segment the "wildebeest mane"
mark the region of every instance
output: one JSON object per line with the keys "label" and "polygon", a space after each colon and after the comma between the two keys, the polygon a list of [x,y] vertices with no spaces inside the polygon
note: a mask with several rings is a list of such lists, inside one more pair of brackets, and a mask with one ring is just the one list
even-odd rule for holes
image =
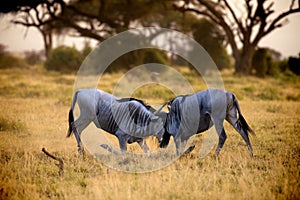
{"label": "wildebeest mane", "polygon": [[116,100],[119,102],[125,102],[132,101],[136,101],[143,105],[146,109],[153,113],[157,110],[155,109],[151,106],[143,101],[144,100],[134,98],[132,97],[128,97],[126,98],[121,98]]}
{"label": "wildebeest mane", "polygon": [[180,95],[172,99],[168,102],[168,105],[171,105],[175,99],[180,98],[180,96],[182,100],[181,101],[182,104],[186,99],[187,97],[193,95],[191,94],[187,94],[185,95]]}
{"label": "wildebeest mane", "polygon": [[[146,125],[148,125],[150,121],[149,111],[148,113],[140,107],[135,104],[136,103],[130,102],[129,103],[128,107],[130,116],[133,120],[135,124]],[[146,108],[148,111],[147,107]]]}

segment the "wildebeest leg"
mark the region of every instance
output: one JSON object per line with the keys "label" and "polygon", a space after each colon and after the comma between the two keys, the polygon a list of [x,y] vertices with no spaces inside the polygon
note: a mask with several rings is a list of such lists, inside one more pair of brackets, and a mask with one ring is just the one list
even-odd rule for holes
{"label": "wildebeest leg", "polygon": [[219,139],[218,146],[216,150],[216,155],[218,155],[225,142],[226,138],[227,138],[224,128],[223,128],[220,134],[218,133],[219,135]]}
{"label": "wildebeest leg", "polygon": [[130,136],[130,135],[125,134],[122,130],[118,129],[116,132],[116,136],[118,137],[119,144],[121,152],[122,153],[126,153],[127,149],[127,142]]}
{"label": "wildebeest leg", "polygon": [[126,141],[125,137],[120,137],[119,140],[119,142],[121,153],[126,153],[127,149],[127,139]]}
{"label": "wildebeest leg", "polygon": [[217,154],[215,155],[218,155],[220,151],[224,144],[227,137],[225,132],[223,124],[223,120],[213,120],[214,122],[215,128],[218,135],[219,139],[218,145],[215,153]]}
{"label": "wildebeest leg", "polygon": [[175,138],[176,154],[178,155],[182,155],[183,152],[187,142],[187,140],[182,139],[180,136]]}
{"label": "wildebeest leg", "polygon": [[81,153],[83,152],[83,147],[82,149],[81,141],[80,137],[83,130],[90,124],[91,120],[84,119],[84,120],[79,117],[73,124],[72,122],[72,126],[74,133],[77,143],[78,147],[78,152]]}
{"label": "wildebeest leg", "polygon": [[139,145],[147,155],[148,156],[152,155],[151,154],[151,153],[148,146],[147,146],[146,142],[142,139],[136,142],[139,144]]}
{"label": "wildebeest leg", "polygon": [[251,156],[253,156],[253,150],[247,133],[244,131],[242,126],[240,122],[236,116],[237,116],[237,113],[235,109],[231,109],[228,113],[226,119],[235,129],[242,137],[246,143],[248,147],[249,153],[250,151]]}
{"label": "wildebeest leg", "polygon": [[78,132],[76,127],[75,126],[73,122],[72,127],[74,134],[75,137],[77,142],[78,152],[79,153],[81,154],[82,153],[81,140]]}

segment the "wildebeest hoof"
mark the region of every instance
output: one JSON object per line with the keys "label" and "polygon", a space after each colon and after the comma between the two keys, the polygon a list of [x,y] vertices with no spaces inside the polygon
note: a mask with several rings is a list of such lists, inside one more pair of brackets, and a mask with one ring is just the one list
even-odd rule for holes
{"label": "wildebeest hoof", "polygon": [[78,148],[78,152],[79,154],[83,154],[84,152],[85,151],[81,148]]}

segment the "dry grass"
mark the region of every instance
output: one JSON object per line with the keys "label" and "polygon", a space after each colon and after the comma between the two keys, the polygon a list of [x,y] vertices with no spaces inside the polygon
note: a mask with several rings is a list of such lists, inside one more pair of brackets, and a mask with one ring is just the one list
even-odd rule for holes
{"label": "dry grass", "polygon": [[[226,88],[236,93],[240,100],[241,107],[244,115],[255,131],[257,136],[251,138],[255,154],[254,158],[250,157],[246,147],[240,136],[225,122],[228,138],[218,159],[211,153],[203,159],[198,157],[202,136],[197,134],[192,141],[198,148],[188,155],[182,157],[163,169],[146,173],[125,173],[110,168],[98,161],[88,154],[84,157],[77,155],[75,138],[66,139],[68,111],[72,93],[74,77],[53,73],[49,74],[42,70],[14,70],[0,70],[0,103],[1,107],[0,120],[0,132],[0,199],[140,199],[300,199],[300,177],[299,173],[300,161],[300,103],[297,97],[300,93],[299,80],[285,81],[269,78],[264,80],[251,77],[237,78],[224,71],[223,76]],[[47,157],[41,152],[42,146],[65,161],[65,176],[59,176],[55,161]],[[104,75],[100,85],[103,90],[110,91],[120,74]],[[195,88],[200,88],[197,79],[190,75],[189,70],[183,69]],[[146,98],[149,103],[164,102],[163,95],[158,98],[152,97]],[[143,98],[146,94],[141,91],[136,91],[136,96]],[[139,148],[132,144],[129,151],[134,151]],[[149,144],[153,149],[157,144]],[[266,88],[271,88],[266,93]]]}

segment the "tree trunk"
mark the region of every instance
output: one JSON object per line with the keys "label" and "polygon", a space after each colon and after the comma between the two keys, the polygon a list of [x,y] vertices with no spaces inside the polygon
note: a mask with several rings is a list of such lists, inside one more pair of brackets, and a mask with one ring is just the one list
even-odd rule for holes
{"label": "tree trunk", "polygon": [[45,41],[45,55],[48,60],[50,53],[52,49],[52,33],[50,32],[51,33],[46,33],[44,41]]}
{"label": "tree trunk", "polygon": [[254,48],[250,48],[243,49],[239,57],[237,58],[235,58],[235,73],[238,74],[246,75],[250,75],[252,70],[252,59],[254,51]]}
{"label": "tree trunk", "polygon": [[51,30],[49,31],[41,29],[39,29],[43,37],[44,45],[45,55],[46,59],[48,59],[50,54],[50,52],[52,49],[52,32]]}

